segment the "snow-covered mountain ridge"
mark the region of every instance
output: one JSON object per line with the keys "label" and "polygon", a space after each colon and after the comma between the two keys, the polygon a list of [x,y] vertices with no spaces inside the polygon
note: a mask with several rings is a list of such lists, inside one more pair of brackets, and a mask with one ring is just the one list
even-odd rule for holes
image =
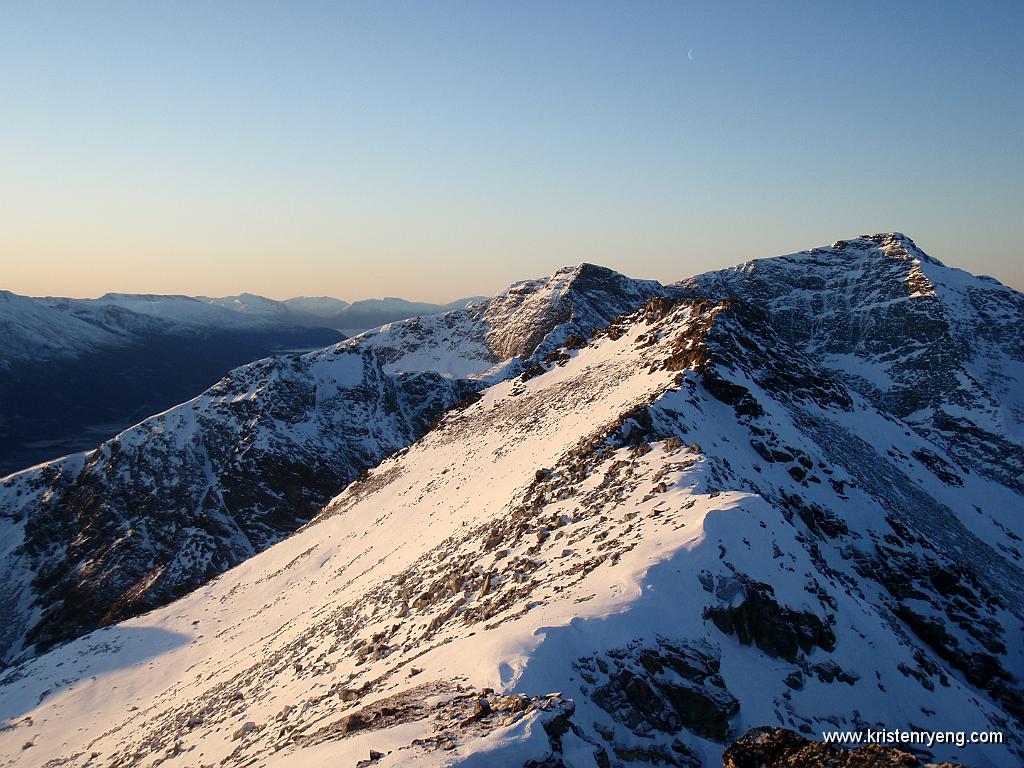
{"label": "snow-covered mountain ridge", "polygon": [[108,293],[96,299],[31,298],[0,290],[0,476],[64,454],[88,448],[152,414],[182,402],[205,389],[234,367],[274,354],[318,348],[385,323],[465,307],[473,298],[440,305],[391,298],[350,303],[327,297],[303,297],[279,301],[248,293],[225,297]]}
{"label": "snow-covered mountain ridge", "polygon": [[[0,599],[9,616],[0,636],[0,651],[5,664],[91,630],[169,602],[265,548],[304,524],[362,471],[423,435],[434,419],[479,389],[483,384],[440,375],[469,376],[498,366],[492,377],[513,374],[522,363],[503,357],[509,350],[490,341],[490,334],[514,335],[511,329],[529,327],[539,346],[549,334],[587,333],[641,302],[655,288],[641,281],[634,292],[622,292],[632,281],[603,269],[607,284],[586,282],[594,267],[567,269],[551,278],[516,286],[489,305],[398,323],[314,353],[259,361],[237,370],[196,399],[139,423],[91,452],[69,456],[8,477],[0,483],[0,516],[5,522]],[[519,354],[532,352],[520,340]]]}
{"label": "snow-covered mountain ridge", "polygon": [[73,358],[97,349],[136,343],[160,334],[187,334],[215,330],[265,330],[272,327],[298,327],[302,325],[285,316],[284,306],[274,315],[241,312],[206,300],[185,296],[175,296],[109,293],[97,299],[31,298],[0,290],[0,369],[9,368],[18,362]]}
{"label": "snow-covered mountain ridge", "polygon": [[[478,310],[361,337],[337,348],[376,358],[385,377],[421,365],[476,378],[480,399],[444,416],[424,436],[351,484],[302,529],[171,605],[75,640],[8,671],[0,681],[0,711],[11,727],[0,733],[0,753],[23,765],[353,765],[372,756],[374,765],[720,766],[725,743],[752,726],[779,725],[819,737],[822,730],[872,727],[1004,731],[1005,745],[935,746],[935,757],[984,767],[1020,764],[1024,664],[1019,473],[908,412],[910,378],[869,378],[855,371],[928,356],[920,381],[969,381],[985,394],[962,406],[960,387],[946,388],[927,407],[981,424],[973,402],[997,402],[1005,419],[1016,412],[1020,294],[911,255],[905,238],[877,236],[850,241],[858,263],[881,273],[826,289],[849,243],[780,259],[804,264],[754,296],[745,276],[776,269],[770,259],[670,289],[648,284],[614,288],[619,278],[587,267],[564,271],[520,299],[502,298],[516,334],[487,326]],[[958,355],[940,355],[944,339],[919,314],[940,328],[995,326],[976,346],[965,336]],[[785,294],[800,280],[812,306],[830,296],[842,309],[819,324],[820,308],[787,315]],[[608,287],[606,301],[584,301],[571,290],[583,274]],[[987,430],[1019,453],[1022,446],[1010,427],[990,418]],[[520,363],[502,361],[503,343],[529,334]],[[879,321],[905,301],[904,325]],[[536,314],[531,296],[551,288]],[[606,316],[617,302],[636,305]],[[911,278],[917,268],[932,288]]]}
{"label": "snow-covered mountain ridge", "polygon": [[556,349],[571,336],[586,338],[621,314],[635,310],[649,298],[668,295],[668,289],[653,281],[632,279],[606,268],[590,264],[563,268],[548,278],[521,281],[489,300],[445,313],[387,325],[359,336],[360,343],[377,349],[388,371],[431,370],[454,376],[474,377],[487,381],[498,380],[521,371],[525,362],[532,357],[540,358]]}
{"label": "snow-covered mountain ridge", "polygon": [[344,334],[325,328],[304,327],[286,313],[254,317],[184,296],[150,296],[110,294],[95,300],[33,299],[0,291],[0,476],[78,449],[92,448],[99,442],[150,415],[192,397],[241,364],[287,350],[319,348],[344,338]]}
{"label": "snow-covered mountain ridge", "polygon": [[361,331],[390,321],[461,308],[474,301],[486,301],[485,297],[471,297],[443,305],[408,301],[396,298],[364,300],[353,303],[327,297],[301,297],[280,301],[248,293],[224,297],[112,293],[93,299],[21,296],[6,290],[0,290],[0,371],[24,362],[37,363],[48,360],[73,359],[97,350],[148,342],[153,336],[313,328],[347,328]]}

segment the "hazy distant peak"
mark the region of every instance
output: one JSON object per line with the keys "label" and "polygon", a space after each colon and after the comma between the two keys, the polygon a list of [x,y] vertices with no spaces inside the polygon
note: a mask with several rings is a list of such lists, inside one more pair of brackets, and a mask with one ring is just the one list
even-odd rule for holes
{"label": "hazy distant peak", "polygon": [[372,307],[382,309],[402,308],[413,307],[436,308],[438,305],[425,302],[416,302],[397,297],[384,297],[382,298],[371,298],[359,300],[352,302],[350,307],[354,308],[357,307],[361,308]]}
{"label": "hazy distant peak", "polygon": [[463,309],[489,301],[491,297],[487,296],[472,296],[455,300],[444,305],[445,309]]}
{"label": "hazy distant peak", "polygon": [[255,294],[244,292],[234,296],[209,298],[203,297],[208,303],[241,312],[257,312],[264,313],[268,312],[283,313],[288,309],[283,302],[271,299]]}
{"label": "hazy distant peak", "polygon": [[311,297],[301,296],[288,299],[282,302],[291,310],[322,318],[331,317],[351,306],[349,302],[337,298],[326,296]]}
{"label": "hazy distant peak", "polygon": [[179,294],[128,293],[124,292],[106,292],[95,301],[110,301],[123,302],[127,301],[154,302],[171,300],[192,301],[198,301],[195,297]]}

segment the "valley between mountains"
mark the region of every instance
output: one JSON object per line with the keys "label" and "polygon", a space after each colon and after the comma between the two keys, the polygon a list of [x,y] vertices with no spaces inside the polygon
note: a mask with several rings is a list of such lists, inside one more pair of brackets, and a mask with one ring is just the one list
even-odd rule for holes
{"label": "valley between mountains", "polygon": [[396,322],[308,354],[270,358],[238,368],[202,395],[144,421],[97,447],[0,479],[0,655],[0,765],[19,766],[630,766],[720,766],[749,728],[774,725],[818,741],[826,730],[881,728],[1004,732],[1004,744],[940,745],[907,760],[1009,767],[1024,760],[1024,518],[1024,294],[934,261],[903,234],[865,236],[664,285],[587,264],[514,285],[497,297],[446,313]]}

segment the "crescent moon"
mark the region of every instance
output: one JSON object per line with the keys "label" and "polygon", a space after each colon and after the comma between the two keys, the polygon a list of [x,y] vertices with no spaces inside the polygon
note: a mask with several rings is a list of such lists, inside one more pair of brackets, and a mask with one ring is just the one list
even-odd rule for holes
{"label": "crescent moon", "polygon": [[690,48],[687,54],[688,59],[691,61],[695,60],[694,59],[694,49]]}

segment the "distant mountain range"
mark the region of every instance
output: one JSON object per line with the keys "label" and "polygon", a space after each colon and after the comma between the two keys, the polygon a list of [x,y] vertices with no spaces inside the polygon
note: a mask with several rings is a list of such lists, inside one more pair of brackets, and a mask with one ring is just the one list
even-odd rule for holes
{"label": "distant mountain range", "polygon": [[0,474],[89,447],[152,414],[198,394],[234,367],[269,355],[319,348],[375,326],[421,314],[432,314],[474,301],[470,298],[448,305],[423,304],[397,299],[366,300],[351,304],[334,298],[297,298],[279,302],[250,294],[219,298],[109,293],[97,299],[31,298],[0,290]]}
{"label": "distant mountain range", "polygon": [[[0,672],[0,753],[11,766],[426,766],[603,767],[900,766],[941,763],[1017,768],[1024,754],[1024,296],[994,280],[943,266],[898,232],[861,237],[661,285],[586,264],[515,284],[483,304],[399,322],[319,350],[258,361],[234,370],[207,391],[95,447],[0,479],[0,643],[8,669]],[[825,731],[891,730],[1000,733],[1001,743],[915,745],[916,756],[813,744]]]}

